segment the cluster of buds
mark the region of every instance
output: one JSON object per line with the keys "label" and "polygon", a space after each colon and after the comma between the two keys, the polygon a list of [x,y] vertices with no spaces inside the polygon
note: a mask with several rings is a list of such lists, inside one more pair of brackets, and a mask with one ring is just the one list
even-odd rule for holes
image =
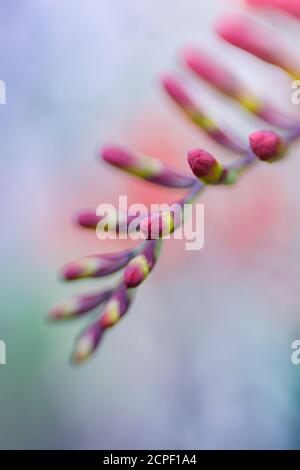
{"label": "cluster of buds", "polygon": [[[185,190],[183,197],[170,206],[169,210],[157,212],[148,216],[130,216],[124,212],[114,227],[117,233],[128,232],[130,224],[135,220],[145,239],[133,248],[119,252],[104,255],[98,254],[75,261],[62,268],[61,275],[64,280],[69,281],[86,278],[100,278],[122,271],[121,276],[113,287],[106,288],[90,294],[80,295],[60,303],[49,312],[49,319],[54,320],[63,320],[77,318],[99,309],[90,324],[81,334],[75,343],[72,358],[75,363],[80,363],[86,359],[96,350],[105,331],[115,325],[125,314],[128,310],[137,287],[143,283],[154,267],[158,259],[163,239],[183,223],[178,208],[186,204],[191,204],[204,188],[210,186],[234,184],[250,165],[259,161],[271,163],[285,157],[291,144],[300,137],[300,121],[289,115],[252,93],[229,71],[200,49],[184,50],[181,58],[183,65],[200,79],[205,81],[218,92],[237,102],[245,110],[253,114],[271,128],[254,132],[249,137],[248,142],[234,132],[221,128],[217,123],[195,99],[182,81],[172,74],[165,75],[162,79],[162,86],[173,102],[192,124],[207,135],[222,148],[231,150],[236,156],[236,162],[230,165],[219,162],[209,151],[199,148],[188,151],[187,161],[191,171],[187,174],[182,174],[166,166],[157,159],[113,146],[103,148],[100,152],[101,159],[113,166],[147,182],[165,187]],[[250,19],[238,16],[222,17],[217,26],[217,32],[224,40],[270,64],[280,68],[292,77],[300,77],[300,70],[295,67],[290,57],[266,30]],[[95,230],[101,218],[94,210],[77,213],[76,222],[83,227]],[[270,1],[248,0],[248,4],[263,5],[273,3],[276,7],[284,9],[284,5],[288,5],[287,10],[296,16],[300,16],[298,2]]]}

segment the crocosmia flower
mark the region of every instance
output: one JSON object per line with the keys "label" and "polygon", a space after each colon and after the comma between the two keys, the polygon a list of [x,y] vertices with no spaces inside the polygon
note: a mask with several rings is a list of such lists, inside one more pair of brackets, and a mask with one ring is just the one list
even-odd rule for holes
{"label": "crocosmia flower", "polygon": [[[182,191],[182,196],[166,209],[136,216],[123,211],[116,220],[113,214],[104,221],[95,208],[78,212],[74,218],[81,227],[90,230],[114,230],[116,235],[129,235],[133,222],[143,236],[132,248],[107,254],[98,253],[73,261],[62,267],[60,274],[64,281],[70,282],[102,278],[113,275],[117,278],[109,287],[85,294],[81,294],[60,302],[49,312],[49,319],[56,321],[77,319],[91,315],[90,320],[75,342],[71,359],[77,364],[86,360],[97,350],[108,330],[112,329],[128,312],[138,288],[149,276],[158,262],[164,240],[184,223],[181,210],[184,206],[193,204],[204,189],[224,185],[232,185],[254,164],[274,163],[287,157],[290,146],[300,138],[300,120],[283,112],[277,107],[251,92],[235,75],[234,70],[229,70],[216,58],[211,56],[200,47],[184,49],[180,62],[199,82],[204,81],[220,94],[240,106],[242,110],[257,117],[257,128],[248,138],[232,128],[220,126],[217,121],[193,95],[192,91],[183,78],[171,73],[164,74],[160,82],[170,102],[170,110],[181,113],[188,123],[199,131],[199,146],[188,151],[185,157],[187,161],[186,172],[181,173],[166,165],[154,156],[141,154],[137,149],[128,149],[114,145],[105,145],[99,152],[101,161],[126,174],[127,178],[135,177],[150,185],[158,185],[165,189],[174,188]],[[275,37],[264,27],[251,19],[238,15],[222,16],[217,23],[216,30],[220,37],[228,43],[228,47],[234,46],[256,57],[270,66],[279,68],[291,77],[300,77],[299,64],[294,64],[289,53]],[[300,17],[300,4],[298,0],[247,0],[253,6],[272,6]],[[216,155],[201,146],[201,138],[205,133],[217,147]],[[233,153],[234,160],[227,164],[223,154],[224,149]]]}

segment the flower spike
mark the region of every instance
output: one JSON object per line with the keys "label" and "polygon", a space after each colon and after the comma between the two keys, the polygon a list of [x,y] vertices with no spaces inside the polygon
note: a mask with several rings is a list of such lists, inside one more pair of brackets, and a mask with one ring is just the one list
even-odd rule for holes
{"label": "flower spike", "polygon": [[[103,289],[96,293],[80,295],[60,303],[49,312],[49,320],[62,320],[80,317],[100,307],[99,311],[75,342],[72,357],[73,362],[81,363],[92,355],[99,345],[106,330],[116,325],[128,310],[137,287],[143,283],[157,263],[162,243],[162,238],[166,238],[183,224],[184,219],[191,211],[185,211],[187,205],[191,205],[203,190],[209,186],[221,184],[232,184],[257,161],[257,156],[260,160],[271,162],[284,156],[289,147],[300,138],[300,127],[299,120],[285,114],[247,90],[234,75],[202,52],[189,50],[184,55],[184,61],[189,68],[223,94],[237,101],[243,108],[277,128],[287,130],[282,138],[277,133],[268,130],[255,132],[249,136],[250,149],[247,144],[243,144],[235,134],[221,129],[194,100],[179,80],[170,75],[164,77],[163,86],[170,97],[191,122],[205,131],[212,140],[240,155],[232,164],[223,165],[208,151],[197,148],[188,152],[188,163],[194,175],[187,176],[167,167],[159,160],[127,151],[114,146],[103,148],[101,155],[104,160],[128,173],[148,181],[165,187],[186,188],[186,193],[179,199],[170,205],[161,204],[157,210],[149,216],[145,213],[129,216],[129,211],[116,215],[114,210],[103,216],[92,210],[82,211],[76,215],[76,222],[83,227],[100,230],[127,233],[138,230],[144,239],[136,247],[115,253],[89,256],[68,264],[62,270],[62,277],[66,280],[107,276],[122,269],[121,279],[116,287]],[[233,16],[222,21],[218,28],[219,34],[232,44],[251,53],[265,61],[280,67],[293,76],[297,76],[289,55],[258,25],[244,18]],[[297,10],[298,0],[248,0],[249,4],[271,4],[300,16],[300,10]]]}

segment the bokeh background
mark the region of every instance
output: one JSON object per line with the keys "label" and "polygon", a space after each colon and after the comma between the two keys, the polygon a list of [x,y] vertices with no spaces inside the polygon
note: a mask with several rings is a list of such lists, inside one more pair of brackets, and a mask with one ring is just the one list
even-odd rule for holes
{"label": "bokeh background", "polygon": [[296,147],[287,160],[272,166],[260,164],[233,188],[208,190],[201,198],[205,205],[205,246],[201,252],[186,252],[181,241],[167,241],[158,267],[139,290],[129,315],[106,336],[95,357],[79,368],[68,363],[74,338],[83,327],[82,321],[52,326],[45,321],[46,311],[58,301],[78,291],[93,290],[99,283],[94,281],[72,286],[59,283],[56,273],[61,264],[86,254],[122,248],[126,243],[98,241],[94,234],[71,224],[74,210],[117,201],[118,194],[128,194],[131,202],[171,201],[178,194],[171,190],[160,191],[107,167],[97,159],[97,149],[105,142],[114,142],[161,158],[179,169],[186,169],[186,151],[195,146],[205,147],[224,161],[233,159],[184,120],[160,89],[159,78],[163,72],[176,70],[190,84],[213,115],[245,136],[263,126],[181,70],[177,54],[184,45],[199,45],[231,67],[252,89],[273,99],[282,108],[299,114],[300,110],[291,104],[290,81],[280,72],[219,41],[213,31],[214,22],[225,11],[245,11],[266,21],[294,47],[298,25],[292,19],[268,12],[249,10],[239,1],[155,0],[88,0],[0,0],[0,33],[1,77],[7,85],[7,104],[0,107],[1,131],[1,257],[0,336],[7,344],[7,366],[0,366],[0,449],[143,449],[300,448],[300,366],[291,365],[291,341],[300,338],[300,192],[299,181],[300,163]]}

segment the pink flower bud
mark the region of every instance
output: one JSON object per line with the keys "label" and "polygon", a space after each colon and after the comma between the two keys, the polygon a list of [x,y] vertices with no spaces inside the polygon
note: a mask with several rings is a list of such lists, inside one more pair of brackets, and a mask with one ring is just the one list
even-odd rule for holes
{"label": "pink flower bud", "polygon": [[242,91],[241,86],[235,77],[223,67],[216,62],[209,56],[201,50],[190,49],[183,52],[183,58],[188,67],[199,76],[224,94],[237,98]]}
{"label": "pink flower bud", "polygon": [[152,240],[157,240],[172,233],[173,233],[175,227],[174,224],[174,216],[171,210],[165,210],[167,211],[158,212],[151,215],[147,218],[141,220],[140,225],[140,229],[147,239]]}
{"label": "pink flower bud", "polygon": [[129,262],[124,272],[124,282],[128,288],[134,288],[141,284],[147,277],[153,268],[156,262],[160,249],[161,245],[161,241],[153,240],[148,240],[145,247],[141,253],[139,254]]}
{"label": "pink flower bud", "polygon": [[121,168],[125,168],[133,166],[135,163],[135,159],[133,155],[131,153],[124,150],[123,149],[116,146],[107,146],[102,149],[101,154],[102,158],[107,162],[114,166],[116,166]]}
{"label": "pink flower bud", "polygon": [[81,211],[76,214],[75,213],[74,220],[75,222],[83,227],[88,228],[95,229],[101,219],[101,217],[97,215],[95,210],[83,210],[85,211]]}
{"label": "pink flower bud", "polygon": [[274,37],[266,32],[261,26],[245,17],[237,15],[227,15],[220,20],[216,28],[219,35],[224,39],[233,45],[246,51],[271,64],[282,66],[283,58],[283,54]]}
{"label": "pink flower bud", "polygon": [[67,264],[62,268],[61,273],[63,279],[68,281],[77,279],[99,277],[106,276],[116,272],[125,266],[132,257],[135,256],[135,251],[131,249],[118,252],[85,257]]}
{"label": "pink flower bud", "polygon": [[299,0],[247,0],[248,4],[253,5],[251,6],[266,7],[264,6],[277,8],[294,16],[300,19],[300,4]]}
{"label": "pink flower bud", "polygon": [[[222,93],[238,101],[241,106],[248,111],[258,116],[270,124],[285,129],[289,129],[297,126],[296,118],[286,115],[264,100],[256,96],[251,92],[242,84],[226,69],[217,63],[209,56],[202,51],[191,49],[183,53],[184,60],[187,65],[195,74],[208,82],[212,86]],[[288,70],[290,74],[292,70]]]}
{"label": "pink flower bud", "polygon": [[190,187],[193,183],[192,179],[170,169],[165,166],[159,159],[150,157],[146,155],[138,155],[124,150],[117,147],[105,147],[101,152],[102,158],[109,163],[129,173],[156,184],[167,187],[184,188]]}
{"label": "pink flower bud", "polygon": [[132,296],[130,292],[122,282],[111,296],[104,308],[103,312],[100,317],[81,334],[75,343],[72,359],[75,363],[80,363],[87,359],[97,348],[105,330],[106,329],[114,326],[127,311],[131,301]]}
{"label": "pink flower bud", "polygon": [[171,98],[181,107],[186,110],[192,110],[196,107],[190,96],[186,92],[180,81],[175,78],[171,75],[165,75],[162,79],[162,84],[164,88]]}
{"label": "pink flower bud", "polygon": [[[100,216],[96,215],[95,210],[85,210],[75,214],[74,221],[82,227],[92,229],[96,229],[97,227],[101,230],[106,230],[116,234],[123,233],[128,233],[130,225],[133,220],[138,218],[138,216],[133,216],[129,215],[125,212],[119,212],[116,218],[116,214],[108,215],[107,212],[105,216]],[[101,222],[102,220],[102,224],[98,225]]]}
{"label": "pink flower bud", "polygon": [[148,262],[146,257],[142,254],[138,255],[129,262],[124,272],[124,281],[127,286],[131,288],[135,288],[143,282],[148,275],[150,271]]}
{"label": "pink flower bud", "polygon": [[48,317],[51,320],[64,320],[78,317],[88,312],[97,307],[107,300],[112,293],[112,289],[107,289],[98,293],[78,296],[72,298],[61,302],[49,312]]}
{"label": "pink flower bud", "polygon": [[279,135],[272,131],[260,131],[252,133],[249,138],[250,146],[253,152],[260,160],[265,161],[272,161],[276,159],[281,157],[284,153],[285,147],[281,138]]}
{"label": "pink flower bud", "polygon": [[191,121],[198,127],[202,129],[215,141],[221,145],[234,151],[239,153],[245,150],[243,144],[235,134],[219,128],[215,121],[206,114],[190,97],[179,80],[170,76],[165,77],[162,82],[165,89],[169,95]]}
{"label": "pink flower bud", "polygon": [[77,364],[82,362],[89,358],[91,354],[95,351],[103,335],[104,329],[99,320],[98,320],[87,328],[79,337],[75,343],[73,352],[72,357],[73,362]]}
{"label": "pink flower bud", "polygon": [[103,313],[100,320],[101,326],[104,328],[109,328],[115,325],[123,316],[127,311],[130,305],[132,298],[130,291],[126,287],[124,283],[121,283],[105,306]]}
{"label": "pink flower bud", "polygon": [[191,169],[195,176],[207,184],[216,184],[221,182],[224,174],[224,169],[220,164],[215,158],[215,157],[206,151],[201,149],[196,149],[188,151],[188,162]]}

